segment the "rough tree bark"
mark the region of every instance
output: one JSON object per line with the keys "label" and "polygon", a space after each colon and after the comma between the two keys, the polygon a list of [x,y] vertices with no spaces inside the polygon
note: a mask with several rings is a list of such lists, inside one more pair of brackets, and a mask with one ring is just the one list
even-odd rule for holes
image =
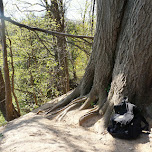
{"label": "rough tree bark", "polygon": [[[60,112],[70,108],[78,103],[82,102],[85,100],[84,104],[80,107],[81,111],[83,109],[89,108],[91,102],[97,102],[97,106],[84,116],[80,118],[80,126],[87,119],[95,113],[99,113],[103,115],[102,120],[100,125],[105,127],[107,125],[112,112],[113,106],[114,104],[118,104],[124,96],[128,96],[130,102],[134,103],[144,110],[146,110],[142,108],[146,107],[146,104],[150,104],[150,95],[148,96],[150,90],[152,92],[152,24],[152,18],[150,14],[152,13],[152,1],[150,0],[97,0],[97,18],[96,33],[94,38],[94,42],[93,49],[90,59],[83,78],[81,82],[77,88],[68,96],[47,112],[49,113],[61,107],[66,106],[65,108],[60,109],[59,113]],[[110,87],[109,92],[105,91]]]}
{"label": "rough tree bark", "polygon": [[[3,77],[1,70],[0,68],[0,112],[1,110],[3,117],[6,119],[4,120],[8,120],[7,117],[6,105],[5,94],[5,85]],[[15,105],[12,105],[13,111],[13,118],[16,118],[20,116],[20,115],[16,110],[14,106]]]}
{"label": "rough tree bark", "polygon": [[[6,109],[6,105],[5,101],[6,103],[5,98],[5,85],[2,73],[1,68],[0,70],[0,111],[2,112],[3,116],[5,119],[5,120],[9,120],[7,118],[6,111],[7,113]],[[13,106],[15,105],[12,105],[13,109],[13,117],[14,119],[20,116],[20,113],[16,111],[15,107]]]}
{"label": "rough tree bark", "polygon": [[5,101],[5,86],[2,74],[1,69],[0,70],[0,110],[2,113],[5,119],[6,119],[6,114]]}
{"label": "rough tree bark", "polygon": [[[15,109],[14,108],[13,104],[12,103],[11,87],[10,83],[9,72],[8,64],[7,59],[7,52],[6,43],[5,28],[5,23],[3,19],[1,19],[1,34],[2,42],[3,58],[4,72],[5,88],[5,100],[6,116],[6,120],[9,121],[14,119],[18,117],[19,116]],[[3,3],[3,2],[4,1],[0,0],[0,15],[3,16],[4,16]]]}
{"label": "rough tree bark", "polygon": [[[6,44],[5,29],[5,23],[3,19],[1,19],[1,27],[2,41],[3,57],[4,72],[5,84],[5,100],[6,104],[5,102],[6,108],[6,117],[8,121],[13,119],[13,111],[12,102],[11,89],[9,76],[9,72],[7,60],[7,55]],[[0,1],[0,5],[1,13],[2,17],[4,15],[3,8],[3,3],[4,2]]]}

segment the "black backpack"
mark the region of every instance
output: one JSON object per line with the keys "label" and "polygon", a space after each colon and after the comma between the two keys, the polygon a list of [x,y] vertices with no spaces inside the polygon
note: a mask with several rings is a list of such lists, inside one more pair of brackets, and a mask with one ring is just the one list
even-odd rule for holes
{"label": "black backpack", "polygon": [[[138,137],[140,135],[143,130],[148,131],[149,129],[149,125],[145,118],[141,115],[141,113],[137,107],[135,105],[128,102],[126,102],[126,98],[119,104],[114,106],[114,110],[115,114],[112,117],[110,121],[110,124],[107,129],[110,134],[114,137],[124,139],[134,139]],[[142,128],[142,121],[145,125]]]}

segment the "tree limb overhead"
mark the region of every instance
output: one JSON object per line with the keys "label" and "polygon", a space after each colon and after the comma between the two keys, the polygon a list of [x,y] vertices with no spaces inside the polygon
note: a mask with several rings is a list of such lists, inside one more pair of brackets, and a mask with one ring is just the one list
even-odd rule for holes
{"label": "tree limb overhead", "polygon": [[52,31],[50,31],[43,29],[35,27],[31,27],[27,25],[19,23],[11,19],[10,17],[0,16],[0,19],[3,19],[17,26],[21,27],[34,31],[38,31],[50,34],[51,35],[58,36],[62,36],[76,38],[85,39],[83,38],[92,39],[93,41],[94,37],[88,36],[78,35],[74,35],[63,33]]}

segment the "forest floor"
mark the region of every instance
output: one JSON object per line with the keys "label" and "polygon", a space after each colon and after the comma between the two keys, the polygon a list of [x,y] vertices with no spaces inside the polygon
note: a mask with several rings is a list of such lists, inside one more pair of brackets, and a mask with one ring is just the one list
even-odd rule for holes
{"label": "forest floor", "polygon": [[53,120],[48,119],[43,113],[37,114],[38,109],[42,109],[43,110],[51,106],[56,100],[49,102],[36,110],[10,122],[4,127],[0,127],[0,152],[152,152],[152,133],[148,134],[142,134],[138,139],[134,140],[123,140],[114,138],[108,133],[106,131],[102,134],[97,133],[92,130],[94,129],[89,126],[93,123],[98,119],[98,116],[94,118],[94,122],[86,122],[85,127],[78,126],[78,118],[86,112],[86,110],[81,111],[75,110],[69,112],[64,119],[60,122]]}

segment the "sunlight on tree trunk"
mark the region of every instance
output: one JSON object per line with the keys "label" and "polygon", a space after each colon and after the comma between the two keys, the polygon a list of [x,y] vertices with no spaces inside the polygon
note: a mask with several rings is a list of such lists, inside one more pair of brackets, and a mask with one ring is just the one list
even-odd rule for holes
{"label": "sunlight on tree trunk", "polygon": [[[151,29],[152,25],[152,19],[150,15],[148,15],[152,13],[152,0],[133,0],[135,1],[127,0],[97,0],[97,19],[96,32],[94,40],[93,50],[87,67],[84,76],[79,85],[71,94],[61,101],[46,113],[50,113],[55,110],[64,106],[68,108],[75,104],[81,105],[80,108],[82,110],[90,107],[92,102],[98,104],[89,112],[82,118],[80,118],[80,125],[82,125],[84,120],[90,119],[95,113],[100,113],[102,117],[98,124],[100,129],[99,130],[107,126],[110,117],[113,109],[113,105],[117,104],[122,101],[123,96],[128,96],[130,102],[137,104],[146,114],[146,106],[151,103],[150,96],[148,96],[150,90],[152,85],[152,47],[151,43],[152,39],[152,33]],[[84,102],[83,106],[80,102]]]}
{"label": "sunlight on tree trunk", "polygon": [[[15,114],[16,113],[12,110],[14,109],[13,106],[12,101],[11,88],[9,75],[9,71],[7,57],[6,39],[5,34],[5,23],[3,19],[1,19],[1,26],[2,42],[3,58],[4,72],[5,88],[5,98],[6,114],[6,120],[8,121],[12,120],[17,117]],[[1,16],[4,16],[3,6],[3,2],[4,1],[0,0],[0,10]]]}

